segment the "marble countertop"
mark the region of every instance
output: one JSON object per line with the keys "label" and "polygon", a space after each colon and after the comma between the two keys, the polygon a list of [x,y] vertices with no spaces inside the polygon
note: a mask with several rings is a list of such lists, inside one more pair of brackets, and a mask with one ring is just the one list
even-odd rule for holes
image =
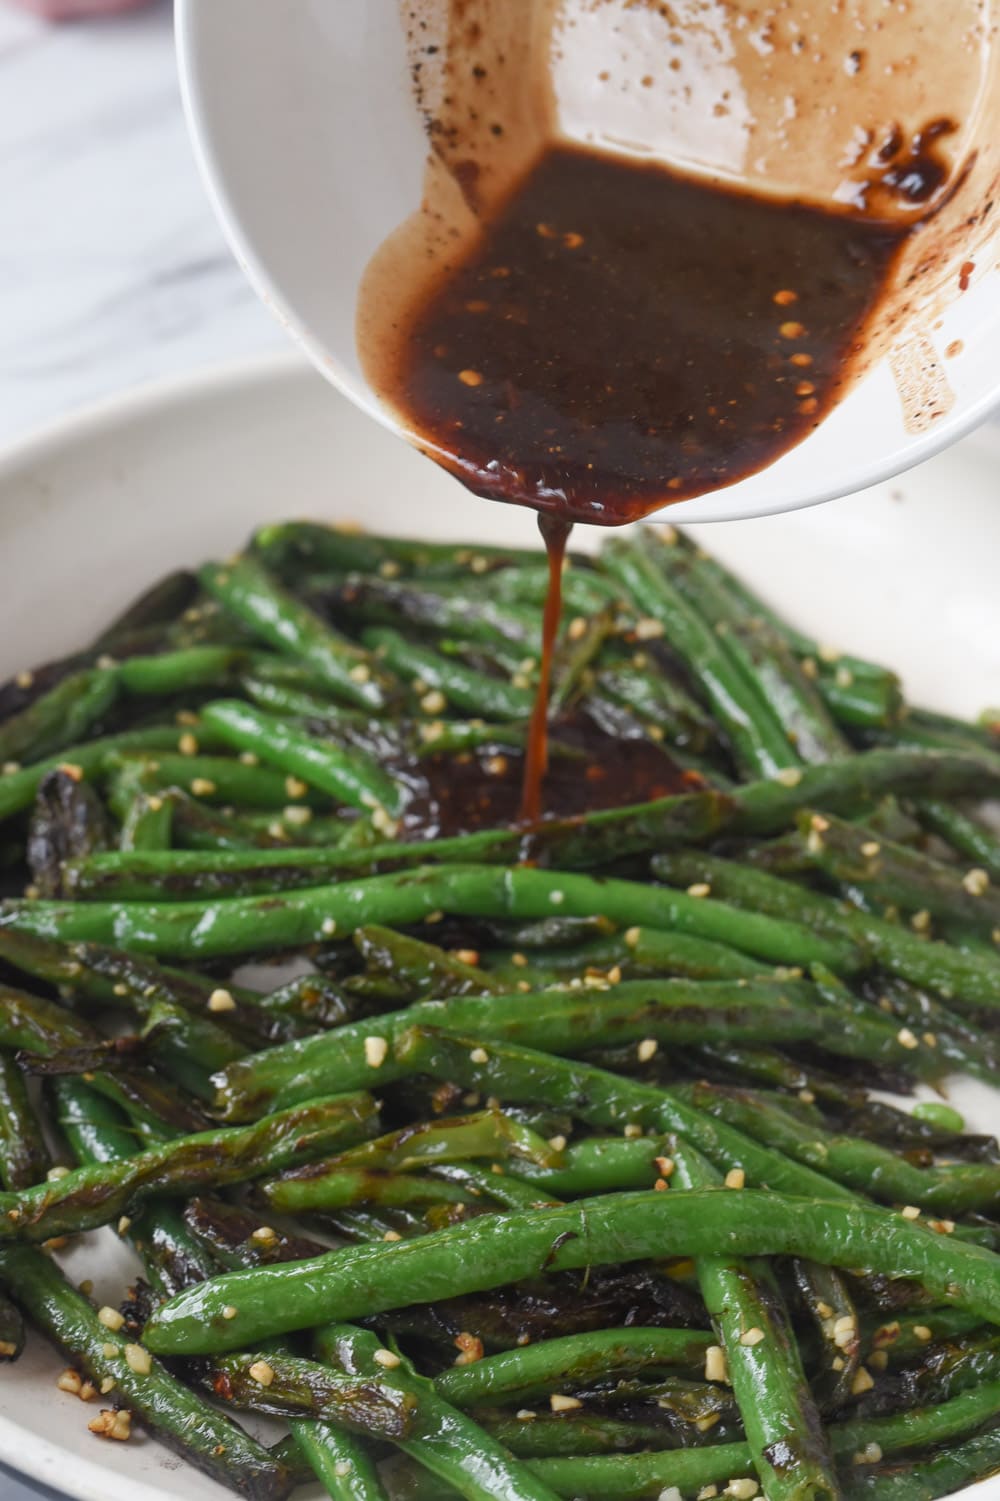
{"label": "marble countertop", "polygon": [[0,446],[80,406],[142,382],[233,357],[287,346],[286,336],[260,305],[233,260],[207,203],[188,142],[179,98],[168,0],[124,18],[51,27],[0,2],[0,398]]}

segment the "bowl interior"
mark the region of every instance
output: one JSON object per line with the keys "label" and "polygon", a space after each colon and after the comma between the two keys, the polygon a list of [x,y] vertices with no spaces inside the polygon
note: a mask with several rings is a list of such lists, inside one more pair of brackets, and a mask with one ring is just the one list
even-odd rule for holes
{"label": "bowl interior", "polygon": [[[331,6],[323,0],[178,0],[179,46],[183,83],[197,153],[214,202],[237,254],[259,292],[325,375],[382,423],[395,424],[364,381],[354,344],[358,284],[373,253],[420,201],[426,145],[411,89],[397,0]],[[979,421],[1000,393],[1000,369],[994,355],[1000,324],[1000,290],[987,272],[995,262],[993,188],[1000,148],[988,123],[997,113],[994,54],[978,42],[978,61],[955,86],[968,108],[955,147],[972,166],[962,190],[940,218],[933,255],[913,252],[913,282],[879,337],[889,351],[806,441],[759,475],[674,509],[678,518],[713,520],[781,511],[854,491],[917,463]],[[798,181],[790,163],[744,155],[736,161],[722,134],[711,135],[711,109],[694,144],[681,134],[642,143],[686,168],[753,181],[759,167],[785,192]],[[839,151],[844,129],[807,105],[816,91],[800,85],[796,107],[803,118],[802,148],[823,156],[813,187],[820,199],[835,196],[844,173]],[[919,107],[930,111],[950,97],[926,82],[948,71],[930,46],[925,48]],[[560,103],[567,131],[584,135],[588,104],[566,91]],[[639,132],[643,120],[611,116],[600,144],[608,144],[618,128]],[[967,292],[958,295],[958,265],[972,257],[976,265]],[[855,0],[841,11],[864,13],[876,0]],[[627,0],[606,0],[588,13],[624,6]],[[955,48],[975,51],[970,31]],[[679,7],[704,15],[722,7]],[[922,0],[909,9],[922,14],[931,0]],[[879,58],[883,76],[896,65]]]}

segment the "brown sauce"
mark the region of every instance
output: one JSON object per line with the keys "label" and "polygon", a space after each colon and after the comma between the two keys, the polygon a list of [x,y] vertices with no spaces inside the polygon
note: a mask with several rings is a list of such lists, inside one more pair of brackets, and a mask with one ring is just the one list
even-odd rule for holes
{"label": "brown sauce", "polygon": [[[551,726],[561,750],[551,758],[545,780],[545,815],[564,818],[689,791],[704,784],[700,777],[677,766],[663,747],[645,739],[625,739],[605,732],[584,715],[575,714]],[[402,765],[387,763],[409,790],[402,826],[407,838],[434,838],[517,824],[522,816],[527,755],[498,747],[484,747],[472,752],[422,757]]]}
{"label": "brown sauce", "polygon": [[[561,565],[567,538],[575,520],[611,525],[641,518],[666,503],[708,492],[757,472],[805,437],[837,400],[907,229],[891,223],[738,192],[633,161],[559,144],[550,148],[484,224],[475,246],[456,264],[446,265],[413,307],[380,374],[380,386],[425,449],[476,494],[535,507],[548,551],[550,576],[540,681],[524,760],[520,820],[531,826],[541,817],[550,669],[559,620]],[[918,153],[899,142],[880,164],[887,183],[892,161],[915,197],[921,169],[930,181],[934,131]]]}
{"label": "brown sauce", "polygon": [[525,504],[567,520],[611,525],[639,518],[673,500],[700,495],[756,473],[802,439],[836,402],[907,229],[852,213],[757,197],[628,159],[559,144],[551,147],[493,215],[464,259],[443,269],[402,327],[379,385],[423,447],[479,495]]}

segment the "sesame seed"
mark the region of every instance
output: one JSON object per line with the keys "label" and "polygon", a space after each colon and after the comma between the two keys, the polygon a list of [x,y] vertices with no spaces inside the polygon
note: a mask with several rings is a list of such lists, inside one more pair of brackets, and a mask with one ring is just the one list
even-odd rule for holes
{"label": "sesame seed", "polygon": [[387,839],[393,839],[398,832],[399,826],[398,820],[393,819],[384,807],[377,806],[372,813],[371,820],[372,826]]}
{"label": "sesame seed", "polygon": [[251,1240],[261,1244],[267,1244],[272,1243],[278,1239],[277,1234],[272,1227],[264,1225],[254,1229],[251,1234]]}
{"label": "sesame seed", "polygon": [[637,1048],[637,1055],[639,1062],[644,1063],[650,1061],[656,1054],[658,1050],[658,1043],[656,1039],[652,1038],[646,1038],[639,1042]]}
{"label": "sesame seed", "polygon": [[477,387],[483,383],[483,377],[481,373],[472,369],[465,369],[459,372],[458,379],[465,385],[469,387]]}
{"label": "sesame seed", "polygon": [[401,1362],[399,1356],[392,1351],[383,1347],[375,1351],[373,1358],[377,1364],[387,1369],[393,1369],[399,1366]]}
{"label": "sesame seed", "polygon": [[912,1031],[907,1027],[903,1027],[897,1032],[896,1037],[901,1046],[911,1050],[916,1049],[919,1045],[918,1040]]}
{"label": "sesame seed", "polygon": [[359,662],[350,669],[348,675],[349,679],[358,684],[362,684],[366,683],[370,680],[372,675],[370,666],[364,662]]}
{"label": "sesame seed", "polygon": [[932,916],[928,909],[922,909],[913,914],[910,920],[910,924],[913,930],[919,933],[923,933],[930,930],[932,923]]}
{"label": "sesame seed", "polygon": [[321,933],[325,936],[333,936],[337,930],[337,925],[336,920],[331,917],[327,917],[322,922],[320,926]]}
{"label": "sesame seed", "polygon": [[89,1430],[100,1437],[121,1442],[127,1441],[130,1436],[131,1414],[128,1409],[123,1408],[116,1410],[102,1410],[100,1414],[88,1424]]}
{"label": "sesame seed", "polygon": [[792,788],[796,787],[802,780],[802,772],[800,768],[796,767],[788,767],[780,770],[776,773],[775,778],[778,782],[787,787]]}
{"label": "sesame seed", "polygon": [[806,331],[804,326],[801,322],[790,320],[782,323],[779,327],[779,332],[783,338],[794,340],[802,337]]}
{"label": "sesame seed", "polygon": [[555,905],[560,905],[563,903],[565,894],[562,890],[553,890],[549,895],[550,902]]}
{"label": "sesame seed", "polygon": [[346,1459],[336,1461],[333,1466],[334,1474],[340,1478],[344,1478],[350,1475],[353,1467],[351,1461]]}
{"label": "sesame seed", "polygon": [[433,689],[424,695],[420,700],[420,706],[423,712],[433,715],[440,715],[447,708],[447,701],[445,696],[439,689]]}
{"label": "sesame seed", "polygon": [[562,1412],[582,1409],[583,1403],[578,1398],[557,1393],[553,1393],[550,1397],[550,1407],[553,1412]]}
{"label": "sesame seed", "polygon": [[239,754],[239,761],[243,764],[249,766],[257,766],[261,763],[258,755],[251,751],[244,751]]}
{"label": "sesame seed", "polygon": [[628,1139],[639,1139],[643,1134],[642,1127],[636,1123],[630,1123],[625,1126],[623,1134]]}
{"label": "sesame seed", "polygon": [[195,796],[209,796],[215,793],[217,789],[216,783],[208,778],[200,777],[196,777],[191,780],[190,789]]}
{"label": "sesame seed", "polygon": [[136,1375],[148,1375],[152,1369],[152,1358],[149,1351],[140,1345],[131,1343],[125,1345],[125,1357],[127,1365]]}
{"label": "sesame seed", "polygon": [[558,1134],[548,1139],[548,1144],[556,1152],[561,1153],[566,1150],[567,1142],[567,1138],[562,1134]]}
{"label": "sesame seed", "polygon": [[308,784],[301,779],[291,775],[285,778],[284,784],[286,793],[289,798],[296,799],[304,797],[308,792]]}
{"label": "sesame seed", "polygon": [[189,732],[186,732],[179,737],[178,744],[178,749],[181,754],[188,756],[193,756],[197,754],[199,747],[198,742],[195,736]]}
{"label": "sesame seed", "polygon": [[275,1374],[273,1368],[265,1361],[261,1360],[253,1363],[248,1370],[248,1375],[258,1384],[264,1387],[268,1387],[273,1383]]}
{"label": "sesame seed", "polygon": [[518,1421],[525,1422],[530,1422],[535,1420],[537,1415],[535,1411],[527,1408],[522,1408],[517,1410],[515,1415]]}
{"label": "sesame seed", "polygon": [[868,858],[875,858],[880,852],[881,845],[875,840],[864,842],[860,847],[862,855]]}
{"label": "sesame seed", "polygon": [[724,1181],[726,1187],[733,1189],[741,1189],[745,1187],[746,1178],[745,1171],[741,1168],[737,1167],[730,1170],[726,1173]]}
{"label": "sesame seed", "polygon": [[64,1165],[58,1165],[48,1170],[46,1174],[46,1181],[53,1182],[59,1181],[69,1175],[70,1169]]}
{"label": "sesame seed", "polygon": [[925,1343],[929,1342],[933,1337],[931,1328],[925,1325],[914,1325],[912,1331],[914,1335],[920,1342]]}
{"label": "sesame seed", "polygon": [[641,928],[637,926],[633,926],[626,930],[624,937],[624,941],[627,947],[633,948],[637,947],[641,938]]}
{"label": "sesame seed", "polygon": [[742,1332],[739,1338],[740,1344],[749,1347],[754,1347],[765,1339],[765,1334],[763,1330],[755,1326]]}
{"label": "sesame seed", "polygon": [[706,1351],[704,1374],[706,1380],[714,1382],[728,1382],[728,1368],[724,1348],[719,1345],[710,1345]]}
{"label": "sesame seed", "polygon": [[283,820],[291,825],[300,827],[306,825],[312,820],[313,814],[309,806],[287,806],[282,813]]}
{"label": "sesame seed", "polygon": [[382,1036],[369,1036],[364,1039],[364,1054],[367,1065],[373,1068],[380,1068],[388,1055],[388,1040]]}
{"label": "sesame seed", "polygon": [[869,1371],[863,1365],[858,1368],[852,1382],[851,1389],[852,1395],[860,1395],[872,1389],[875,1383]]}
{"label": "sesame seed", "polygon": [[97,1315],[98,1321],[114,1333],[121,1329],[125,1321],[123,1315],[117,1310],[106,1305],[99,1310]]}
{"label": "sesame seed", "polygon": [[382,1236],[383,1241],[388,1242],[399,1242],[402,1238],[400,1233],[392,1229],[387,1229]]}
{"label": "sesame seed", "polygon": [[585,618],[579,616],[572,619],[567,628],[567,634],[569,640],[576,641],[581,640],[586,633],[587,627],[587,622]]}
{"label": "sesame seed", "polygon": [[222,1311],[223,1318],[227,1320],[231,1320],[237,1317],[238,1309],[232,1305],[226,1305]]}
{"label": "sesame seed", "polygon": [[616,985],[622,981],[622,972],[619,965],[615,965],[607,971],[607,980],[612,985]]}
{"label": "sesame seed", "polygon": [[664,626],[660,621],[652,617],[642,617],[635,623],[634,634],[638,640],[645,641],[658,638],[664,636]]}
{"label": "sesame seed", "polygon": [[922,1034],[922,1041],[929,1047],[936,1047],[938,1044],[938,1040],[936,1034],[932,1032],[926,1032]]}
{"label": "sesame seed", "polygon": [[883,1454],[881,1447],[877,1442],[869,1442],[864,1449],[852,1455],[854,1465],[875,1464],[881,1461]]}
{"label": "sesame seed", "polygon": [[514,966],[519,968],[528,967],[529,961],[526,955],[518,952],[512,954],[511,961]]}
{"label": "sesame seed", "polygon": [[962,878],[962,885],[969,894],[980,897],[986,893],[990,885],[990,879],[988,873],[980,868],[972,868]]}
{"label": "sesame seed", "polygon": [[529,982],[524,980],[522,980],[517,982],[517,989],[519,992],[528,993],[532,988]]}
{"label": "sesame seed", "polygon": [[709,883],[705,882],[698,882],[691,885],[687,888],[687,894],[692,897],[700,899],[711,896],[711,887]]}
{"label": "sesame seed", "polygon": [[209,1011],[216,1013],[228,1012],[236,1009],[237,1004],[233,996],[227,989],[221,987],[212,991],[207,1003]]}
{"label": "sesame seed", "polygon": [[454,956],[457,961],[468,966],[474,967],[478,965],[480,961],[480,955],[477,950],[469,948],[464,948],[454,951]]}
{"label": "sesame seed", "polygon": [[3,763],[2,770],[4,775],[11,775],[15,774],[21,770],[21,763],[15,760],[8,760]]}
{"label": "sesame seed", "polygon": [[810,1088],[804,1088],[798,1091],[798,1099],[805,1104],[811,1104],[815,1102],[815,1094]]}
{"label": "sesame seed", "polygon": [[470,1061],[476,1064],[486,1064],[489,1060],[489,1054],[483,1047],[477,1047],[470,1052]]}
{"label": "sesame seed", "polygon": [[780,289],[773,294],[773,302],[779,306],[787,306],[795,303],[798,299],[798,295],[794,290],[788,289]]}

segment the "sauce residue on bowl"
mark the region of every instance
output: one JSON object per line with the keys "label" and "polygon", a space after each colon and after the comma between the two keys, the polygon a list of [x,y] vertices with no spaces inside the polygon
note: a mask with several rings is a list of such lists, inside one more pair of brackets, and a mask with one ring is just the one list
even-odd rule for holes
{"label": "sauce residue on bowl", "polygon": [[[521,817],[530,824],[540,817],[549,665],[558,625],[560,567],[569,529],[577,520],[612,526],[639,519],[664,505],[730,485],[766,467],[818,425],[847,389],[865,353],[867,331],[907,239],[947,189],[950,166],[943,144],[958,128],[944,115],[910,134],[895,124],[877,138],[869,130],[838,199],[811,202],[788,192],[765,194],[709,174],[673,171],[661,161],[592,147],[559,134],[552,73],[563,53],[551,47],[555,0],[513,6],[498,0],[437,0],[437,32],[417,4],[404,5],[413,47],[413,81],[433,147],[421,213],[366,277],[359,310],[359,347],[370,381],[416,444],[477,494],[535,508],[549,552],[550,580],[540,686],[526,757]],[[640,2],[625,8],[651,24],[665,7]],[[860,72],[864,54],[855,52],[846,73]],[[424,69],[437,64],[435,88]]]}

